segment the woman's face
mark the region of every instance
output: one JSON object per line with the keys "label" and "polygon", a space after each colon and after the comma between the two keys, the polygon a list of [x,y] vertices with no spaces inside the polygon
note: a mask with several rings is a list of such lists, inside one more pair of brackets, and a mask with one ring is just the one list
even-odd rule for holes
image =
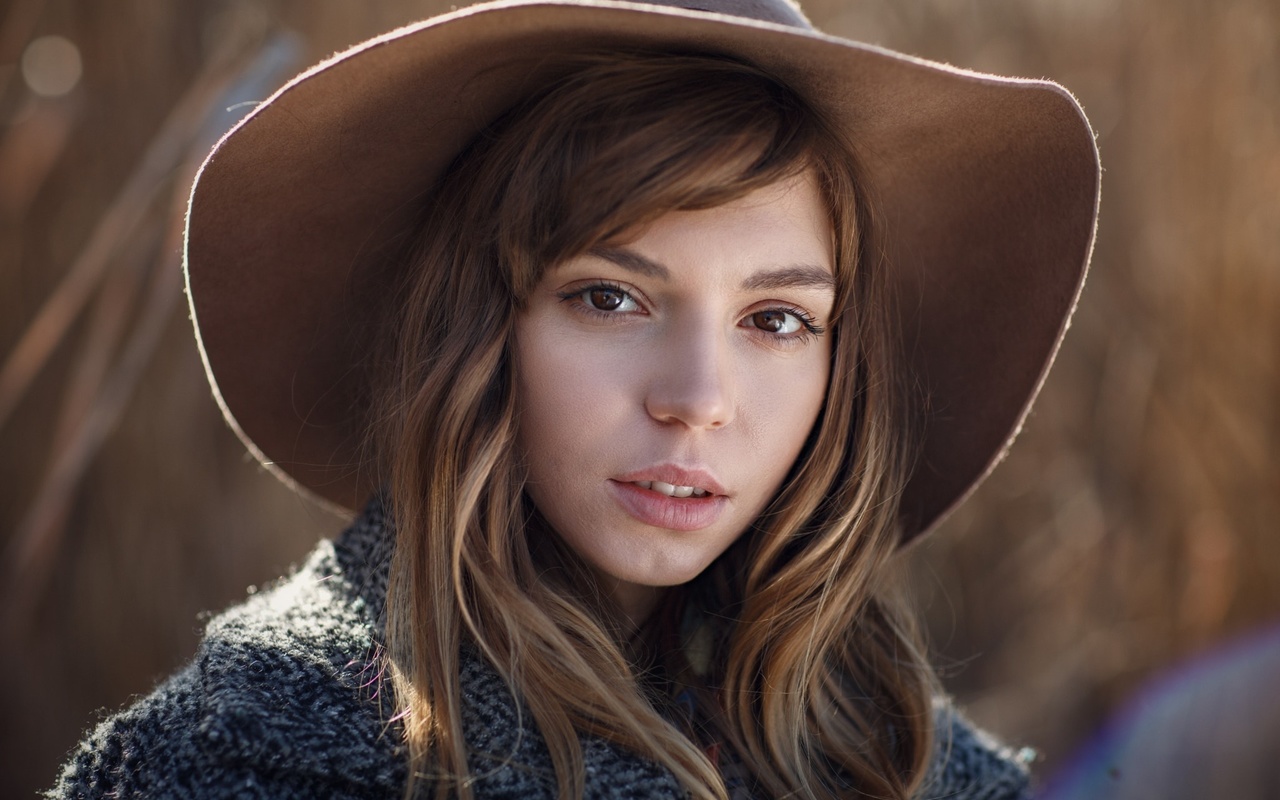
{"label": "woman's face", "polygon": [[699,574],[747,529],[779,489],[820,412],[829,375],[831,340],[827,333],[834,300],[832,228],[812,176],[805,174],[714,209],[668,213],[628,242],[599,249],[548,270],[516,321],[517,399],[520,411],[519,448],[528,465],[530,497],[559,535],[593,569],[622,612],[636,625],[648,615],[662,588],[687,582]]}

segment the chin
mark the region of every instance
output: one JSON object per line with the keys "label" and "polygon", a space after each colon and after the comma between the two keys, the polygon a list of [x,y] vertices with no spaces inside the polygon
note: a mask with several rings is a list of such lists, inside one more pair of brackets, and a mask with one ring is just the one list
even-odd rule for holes
{"label": "chin", "polygon": [[686,566],[665,567],[658,569],[643,570],[634,572],[626,571],[613,574],[617,579],[624,582],[651,588],[669,588],[686,584],[698,577],[709,566],[709,562]]}

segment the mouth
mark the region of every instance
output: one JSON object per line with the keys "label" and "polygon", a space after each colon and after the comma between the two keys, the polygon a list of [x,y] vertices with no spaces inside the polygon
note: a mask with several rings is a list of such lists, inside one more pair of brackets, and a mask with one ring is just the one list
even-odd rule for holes
{"label": "mouth", "polygon": [[687,484],[674,484],[656,480],[634,480],[626,481],[610,480],[608,484],[614,497],[624,511],[636,520],[647,525],[668,530],[689,532],[707,528],[716,523],[728,510],[729,498],[720,492],[712,491],[710,487]]}
{"label": "mouth", "polygon": [[714,494],[710,490],[695,486],[676,485],[660,481],[639,480],[627,482],[632,485],[674,498],[701,498]]}
{"label": "mouth", "polygon": [[612,481],[670,498],[681,499],[704,499],[730,495],[730,493],[709,470],[666,463],[640,469],[624,474],[614,476]]}

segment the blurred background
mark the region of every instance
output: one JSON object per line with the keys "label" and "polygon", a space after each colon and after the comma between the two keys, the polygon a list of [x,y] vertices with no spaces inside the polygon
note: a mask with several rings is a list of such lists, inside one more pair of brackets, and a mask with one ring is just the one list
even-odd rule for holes
{"label": "blurred background", "polygon": [[[804,7],[822,30],[970,68],[1060,81],[1077,94],[1097,131],[1104,167],[1102,216],[1092,271],[1078,314],[1034,414],[1008,459],[964,508],[905,558],[946,685],[977,720],[1013,743],[1037,749],[1036,774],[1046,779],[1151,677],[1227,641],[1246,641],[1280,620],[1280,262],[1280,2],[1270,0],[809,0]],[[332,52],[381,31],[450,8],[445,2],[389,0],[113,0],[9,0],[0,3],[0,640],[0,793],[22,798],[50,785],[61,760],[93,721],[151,687],[193,654],[205,612],[220,610],[280,574],[343,523],[291,494],[246,456],[211,401],[186,318],[179,264],[181,216],[191,176],[214,136],[289,76]]]}

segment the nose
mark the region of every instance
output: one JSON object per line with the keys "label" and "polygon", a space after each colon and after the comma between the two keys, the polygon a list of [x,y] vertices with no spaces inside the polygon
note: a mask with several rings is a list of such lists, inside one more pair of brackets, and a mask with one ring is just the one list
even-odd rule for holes
{"label": "nose", "polygon": [[673,335],[657,359],[644,401],[646,411],[651,418],[664,424],[681,425],[691,429],[717,429],[732,423],[736,413],[736,401],[729,345],[714,330],[702,330]]}

